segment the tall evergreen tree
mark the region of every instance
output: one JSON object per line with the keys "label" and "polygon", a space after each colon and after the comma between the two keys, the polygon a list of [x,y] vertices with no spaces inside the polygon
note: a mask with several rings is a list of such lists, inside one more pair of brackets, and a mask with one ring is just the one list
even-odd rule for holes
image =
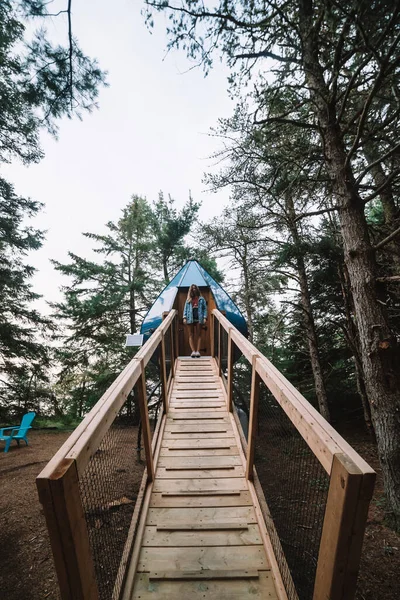
{"label": "tall evergreen tree", "polygon": [[[233,70],[231,82],[240,86],[241,78],[259,72],[254,101],[258,104],[257,122],[280,135],[282,126],[288,123],[318,137],[323,153],[324,164],[339,220],[346,268],[349,278],[358,334],[365,386],[370,404],[387,495],[396,526],[400,530],[400,370],[400,352],[396,334],[380,296],[376,255],[392,238],[388,237],[373,246],[365,214],[365,206],[400,178],[397,162],[390,159],[398,154],[399,103],[387,100],[399,95],[400,38],[398,34],[400,15],[397,4],[386,1],[371,3],[360,0],[352,0],[349,4],[329,3],[324,0],[293,0],[277,5],[275,1],[237,2],[230,0],[217,1],[215,8],[208,10],[196,2],[184,1],[180,8],[168,3],[148,0],[148,17],[152,19],[152,9],[170,11],[170,47],[184,47],[190,57],[199,58],[207,69],[212,65],[212,52],[220,48]],[[371,190],[371,174],[378,163],[388,168],[379,187]],[[368,140],[378,154],[371,164],[363,151]],[[274,61],[274,72],[263,78],[262,72],[266,59]],[[286,102],[295,93],[296,102]],[[392,231],[393,236],[400,234],[399,229]]]}
{"label": "tall evergreen tree", "polygon": [[20,408],[24,404],[23,379],[30,379],[29,371],[36,374],[33,379],[41,372],[40,379],[44,378],[43,367],[48,361],[46,348],[41,340],[50,322],[31,306],[40,296],[34,292],[30,281],[35,272],[34,268],[25,263],[25,258],[28,253],[41,247],[44,233],[24,223],[25,219],[35,216],[42,206],[37,202],[17,196],[12,186],[0,177],[0,402],[8,411],[12,405]]}

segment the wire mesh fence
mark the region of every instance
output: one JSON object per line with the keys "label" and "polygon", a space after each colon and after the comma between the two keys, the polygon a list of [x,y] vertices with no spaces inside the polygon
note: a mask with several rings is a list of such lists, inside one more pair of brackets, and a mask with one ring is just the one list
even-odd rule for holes
{"label": "wire mesh fence", "polygon": [[241,356],[233,365],[232,382],[232,393],[233,403],[240,422],[245,439],[248,440],[249,417],[250,409],[251,376],[251,366],[245,357]]}
{"label": "wire mesh fence", "polygon": [[163,398],[162,394],[161,371],[162,367],[160,363],[161,355],[159,346],[153,354],[145,369],[146,388],[148,409],[150,426],[152,437],[153,437],[161,411]]}
{"label": "wire mesh fence", "polygon": [[329,484],[329,477],[302,437],[268,389],[262,383],[260,392],[254,465],[270,512],[266,519],[270,537],[286,589],[289,600],[312,600],[321,537]]}
{"label": "wire mesh fence", "polygon": [[[80,492],[87,525],[92,556],[93,557],[100,600],[111,600],[114,588],[122,585],[123,571],[119,569],[128,535],[137,498],[144,470],[144,464],[138,462],[136,453],[138,428],[134,411],[129,411],[129,407],[124,404],[80,478]],[[135,532],[131,532],[134,538]]]}
{"label": "wire mesh fence", "polygon": [[166,372],[167,380],[168,380],[171,372],[172,350],[173,337],[172,336],[171,329],[168,329],[164,336],[165,354]]}
{"label": "wire mesh fence", "polygon": [[225,329],[221,327],[220,344],[221,374],[223,378],[227,381],[228,359],[228,346],[229,338],[228,333]]}

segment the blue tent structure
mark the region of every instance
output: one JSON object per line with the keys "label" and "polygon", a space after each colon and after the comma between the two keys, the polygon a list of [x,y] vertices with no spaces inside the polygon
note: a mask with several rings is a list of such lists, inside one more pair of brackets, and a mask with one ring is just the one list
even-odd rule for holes
{"label": "blue tent structure", "polygon": [[196,260],[189,260],[180,270],[163,290],[146,315],[141,326],[141,332],[146,340],[160,324],[163,318],[163,313],[167,312],[174,308],[178,310],[179,323],[182,319],[183,307],[190,285],[195,284],[200,288],[202,295],[206,298],[209,312],[214,308],[216,308],[225,314],[226,318],[244,335],[247,337],[248,333],[247,325],[245,319],[239,309],[228,294]]}

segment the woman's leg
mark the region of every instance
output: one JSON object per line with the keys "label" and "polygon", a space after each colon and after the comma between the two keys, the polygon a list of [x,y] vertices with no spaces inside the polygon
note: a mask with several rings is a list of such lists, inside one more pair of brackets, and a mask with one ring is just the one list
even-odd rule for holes
{"label": "woman's leg", "polygon": [[195,326],[195,340],[196,352],[198,353],[200,352],[201,338],[201,327],[199,323],[198,322]]}
{"label": "woman's leg", "polygon": [[192,352],[196,352],[194,336],[195,333],[194,328],[197,326],[194,324],[189,324],[189,344]]}

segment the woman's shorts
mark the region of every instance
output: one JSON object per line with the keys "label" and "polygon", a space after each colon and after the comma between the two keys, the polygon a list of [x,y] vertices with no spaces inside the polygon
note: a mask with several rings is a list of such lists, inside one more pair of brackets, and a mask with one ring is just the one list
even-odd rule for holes
{"label": "woman's shorts", "polygon": [[198,312],[198,308],[193,308],[193,323],[198,323],[199,321]]}

